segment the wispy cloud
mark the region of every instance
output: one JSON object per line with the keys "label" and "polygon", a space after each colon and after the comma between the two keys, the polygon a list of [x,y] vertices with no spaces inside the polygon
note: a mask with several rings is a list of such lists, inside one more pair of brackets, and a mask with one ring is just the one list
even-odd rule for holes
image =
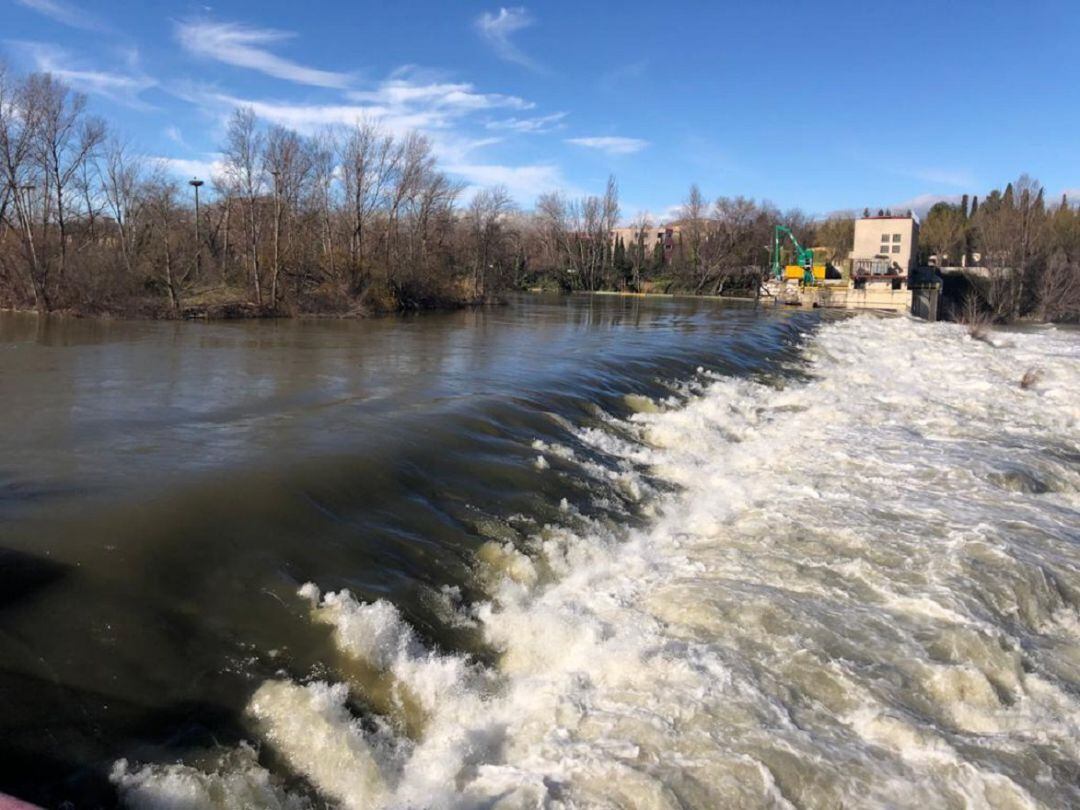
{"label": "wispy cloud", "polygon": [[290,32],[257,28],[234,22],[188,21],[176,23],[176,35],[181,46],[191,54],[235,66],[254,70],[270,76],[305,85],[342,89],[349,85],[350,77],[343,73],[328,71],[302,65],[274,54],[267,47],[296,36]]}
{"label": "wispy cloud", "polygon": [[600,136],[596,137],[582,137],[565,139],[567,143],[604,152],[609,155],[627,155],[636,153],[649,146],[649,142],[642,139],[613,136]]}
{"label": "wispy cloud", "polygon": [[551,164],[510,165],[470,163],[450,163],[445,166],[446,171],[461,178],[471,186],[466,189],[466,198],[478,188],[499,185],[504,186],[515,200],[523,206],[532,205],[540,194],[550,191],[561,190],[570,193],[574,191],[567,182],[558,166]]}
{"label": "wispy cloud", "polygon": [[488,130],[495,130],[534,134],[546,133],[563,128],[563,119],[567,116],[567,112],[557,112],[549,115],[527,118],[512,117],[504,119],[490,121],[485,125]]}
{"label": "wispy cloud", "polygon": [[82,30],[101,31],[107,30],[107,26],[91,14],[82,9],[68,4],[59,0],[14,0],[17,4],[42,14],[62,24]]}
{"label": "wispy cloud", "polygon": [[140,109],[146,109],[151,106],[139,97],[142,92],[157,85],[156,80],[139,73],[125,73],[85,67],[78,58],[60,47],[47,43],[19,41],[12,41],[7,43],[25,55],[34,65],[35,70],[48,73],[75,89],[85,93],[103,96],[115,102]]}
{"label": "wispy cloud", "polygon": [[971,172],[964,170],[929,168],[922,168],[902,173],[922,181],[938,185],[945,185],[960,188],[971,188],[979,183]]}
{"label": "wispy cloud", "polygon": [[[312,133],[326,126],[352,125],[361,120],[377,121],[390,132],[401,134],[414,129],[423,131],[440,142],[448,143],[462,137],[458,134],[473,116],[499,109],[528,111],[534,104],[517,96],[484,93],[467,83],[417,81],[397,70],[391,77],[368,88],[344,93],[340,101],[327,103],[308,103],[286,99],[244,98],[212,88],[176,88],[177,95],[203,108],[205,112],[224,120],[237,106],[250,106],[257,116],[269,122],[289,127],[303,133]],[[484,144],[494,143],[498,138],[483,139]]]}
{"label": "wispy cloud", "polygon": [[531,109],[535,105],[519,97],[499,94],[479,93],[472,84],[443,82],[421,83],[402,78],[391,78],[381,83],[374,89],[347,93],[348,98],[357,102],[378,104],[401,109],[420,106],[457,114],[500,108],[523,110]]}
{"label": "wispy cloud", "polygon": [[485,12],[476,21],[475,25],[480,34],[493,48],[498,56],[505,61],[515,63],[537,72],[544,72],[544,67],[525,53],[512,40],[512,35],[523,29],[528,28],[534,23],[534,19],[524,7],[501,7],[497,13]]}
{"label": "wispy cloud", "polygon": [[205,180],[210,180],[224,175],[224,160],[220,153],[210,153],[201,158],[152,157],[151,161],[159,166],[169,174],[182,179],[197,178]]}
{"label": "wispy cloud", "polygon": [[174,125],[168,125],[163,131],[164,136],[171,141],[187,149],[188,145],[180,129]]}

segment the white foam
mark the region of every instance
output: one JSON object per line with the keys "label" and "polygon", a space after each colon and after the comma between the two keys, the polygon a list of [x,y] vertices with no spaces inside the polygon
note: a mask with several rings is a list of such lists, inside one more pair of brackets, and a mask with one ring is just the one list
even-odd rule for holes
{"label": "white foam", "polygon": [[[813,379],[779,389],[746,379],[711,379],[683,406],[637,412],[615,432],[582,429],[578,440],[611,463],[582,462],[581,454],[542,443],[535,448],[648,502],[657,515],[645,529],[626,530],[586,519],[565,504],[566,526],[541,526],[523,547],[501,540],[487,544],[490,600],[472,607],[472,619],[500,660],[494,671],[424,644],[394,606],[304,586],[316,620],[330,624],[337,649],[381,673],[422,707],[425,722],[412,740],[386,741],[386,728],[363,732],[347,712],[343,687],[270,682],[251,703],[275,748],[328,797],[348,807],[505,807],[1064,806],[1080,802],[1080,790],[1065,777],[1080,763],[1080,704],[1072,688],[1080,665],[1076,596],[1080,591],[1080,549],[1066,537],[1080,510],[1080,471],[1065,459],[1080,448],[1080,340],[1059,330],[1012,334],[1005,348],[969,341],[957,326],[863,317],[825,325],[806,347]],[[1054,490],[1038,495],[1001,486],[993,477],[1005,460],[1055,482]],[[644,470],[680,490],[661,497],[647,485]],[[1035,388],[1020,388],[1022,373],[1037,362],[1044,374]],[[150,771],[138,784],[160,784],[161,771]]]}
{"label": "white foam", "polygon": [[247,810],[254,807],[263,810],[308,810],[312,804],[304,797],[287,793],[267,770],[258,765],[256,752],[249,746],[241,745],[236,751],[225,757],[217,769],[204,770],[184,765],[150,765],[135,769],[125,760],[116,761],[110,776],[126,806],[143,810],[190,810],[195,807],[216,810]]}

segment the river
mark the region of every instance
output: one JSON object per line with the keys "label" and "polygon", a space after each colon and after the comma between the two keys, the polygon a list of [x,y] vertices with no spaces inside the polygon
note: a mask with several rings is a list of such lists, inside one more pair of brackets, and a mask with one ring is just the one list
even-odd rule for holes
{"label": "river", "polygon": [[758,309],[709,301],[535,296],[489,309],[375,320],[185,323],[52,320],[0,312],[0,790],[50,807],[257,808],[1022,808],[1080,806],[1080,333],[1051,327],[999,332],[975,342],[957,325]]}

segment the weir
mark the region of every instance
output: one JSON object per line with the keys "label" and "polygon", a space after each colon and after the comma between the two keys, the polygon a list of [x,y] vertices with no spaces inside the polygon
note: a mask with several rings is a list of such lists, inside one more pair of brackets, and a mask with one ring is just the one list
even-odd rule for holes
{"label": "weir", "polygon": [[[24,388],[13,403],[26,435],[5,436],[7,454],[26,474],[0,498],[5,546],[34,548],[64,575],[36,578],[13,605],[0,605],[0,701],[19,684],[21,712],[0,712],[0,790],[49,806],[310,808],[493,807],[657,808],[1067,806],[1080,804],[1074,653],[1080,577],[1080,475],[1074,393],[1080,385],[1080,345],[1068,330],[1015,331],[996,347],[953,325],[905,318],[833,317],[825,308],[735,307],[709,301],[584,297],[515,300],[507,309],[368,323],[111,324],[103,334],[73,322],[49,346],[16,329],[5,350]],[[100,414],[125,409],[157,417],[103,421]],[[207,448],[228,438],[234,453],[215,458]],[[138,386],[116,378],[138,368]],[[63,473],[69,488],[44,486]]]}

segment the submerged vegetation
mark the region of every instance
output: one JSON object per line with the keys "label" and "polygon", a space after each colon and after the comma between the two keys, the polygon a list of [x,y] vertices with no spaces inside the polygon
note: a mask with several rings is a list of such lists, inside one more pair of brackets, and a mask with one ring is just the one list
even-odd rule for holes
{"label": "submerged vegetation", "polygon": [[[86,110],[86,99],[45,73],[19,78],[0,69],[0,307],[146,317],[247,317],[315,313],[343,315],[483,303],[510,289],[536,289],[754,295],[768,270],[773,226],[786,223],[803,244],[821,246],[837,261],[847,257],[853,243],[854,215],[842,214],[823,220],[739,196],[707,200],[695,184],[670,223],[638,213],[624,229],[615,178],[611,177],[602,195],[571,199],[557,192],[540,195],[532,211],[520,211],[505,188],[469,189],[440,170],[432,143],[420,133],[390,134],[371,121],[306,136],[280,126],[264,127],[250,108],[237,108],[228,124],[220,161],[203,192],[178,179],[167,162],[145,158]],[[977,295],[952,317],[974,317],[969,309],[998,321],[1027,316],[1053,320],[1080,317],[1080,213],[1065,199],[1051,211],[1037,182],[1025,177],[982,202],[938,203],[923,224],[924,258],[979,257],[983,274],[973,286]]]}

